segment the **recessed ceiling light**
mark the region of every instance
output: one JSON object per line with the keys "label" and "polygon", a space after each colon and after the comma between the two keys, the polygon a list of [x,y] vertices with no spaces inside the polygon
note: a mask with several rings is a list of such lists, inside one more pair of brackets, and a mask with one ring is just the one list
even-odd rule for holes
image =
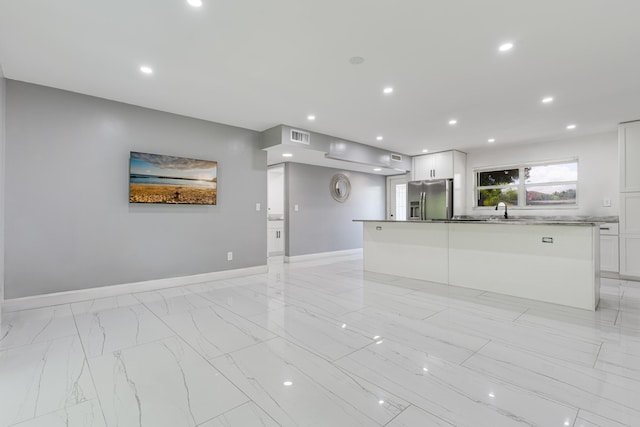
{"label": "recessed ceiling light", "polygon": [[284,381],[283,384],[285,386],[291,386],[293,384],[292,381]]}
{"label": "recessed ceiling light", "polygon": [[498,47],[500,52],[505,52],[510,50],[514,47],[513,43],[507,42],[508,43],[504,43]]}
{"label": "recessed ceiling light", "polygon": [[382,169],[380,168],[374,168],[373,170],[377,172],[382,171]]}
{"label": "recessed ceiling light", "polygon": [[543,103],[547,103],[546,104],[553,102],[554,98],[550,96],[544,98],[540,101]]}
{"label": "recessed ceiling light", "polygon": [[385,403],[385,401],[381,399],[382,400],[380,400],[377,402],[381,405]]}
{"label": "recessed ceiling light", "polygon": [[566,126],[567,131],[568,130],[572,130],[576,128],[578,126],[574,124],[570,124]]}
{"label": "recessed ceiling light", "polygon": [[314,121],[316,119],[315,115],[308,115],[307,118],[310,121]]}
{"label": "recessed ceiling light", "polygon": [[141,66],[139,70],[143,73],[146,74],[151,74],[153,73],[153,69],[147,66]]}
{"label": "recessed ceiling light", "polygon": [[390,94],[395,90],[391,87],[386,87],[383,89],[383,93],[386,94]]}
{"label": "recessed ceiling light", "polygon": [[202,5],[202,1],[200,0],[187,0],[188,4],[194,7],[201,7]]}
{"label": "recessed ceiling light", "polygon": [[293,157],[293,154],[289,153],[284,153],[283,152],[282,157]]}
{"label": "recessed ceiling light", "polygon": [[495,139],[494,138],[490,138],[489,140],[488,138],[488,143],[494,143],[495,141]]}
{"label": "recessed ceiling light", "polygon": [[349,59],[349,63],[353,65],[359,65],[363,63],[364,62],[364,58],[359,56],[354,56]]}
{"label": "recessed ceiling light", "polygon": [[429,150],[428,149],[424,149],[423,148],[422,153],[428,153]]}
{"label": "recessed ceiling light", "polygon": [[377,141],[381,141],[383,140],[383,136],[377,136],[376,139]]}
{"label": "recessed ceiling light", "polygon": [[452,119],[448,121],[449,125],[453,125],[457,124],[457,120],[456,119]]}

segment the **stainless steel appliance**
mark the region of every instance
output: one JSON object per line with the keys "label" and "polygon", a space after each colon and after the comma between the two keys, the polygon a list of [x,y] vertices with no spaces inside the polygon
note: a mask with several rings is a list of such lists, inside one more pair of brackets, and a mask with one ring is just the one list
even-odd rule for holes
{"label": "stainless steel appliance", "polygon": [[407,220],[413,220],[444,219],[450,219],[453,214],[453,180],[449,179],[443,179],[441,180],[413,181],[408,183],[407,200]]}

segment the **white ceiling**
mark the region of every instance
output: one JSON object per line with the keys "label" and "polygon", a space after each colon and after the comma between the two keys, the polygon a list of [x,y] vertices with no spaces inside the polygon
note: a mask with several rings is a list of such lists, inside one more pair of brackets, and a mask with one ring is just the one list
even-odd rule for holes
{"label": "white ceiling", "polygon": [[[613,130],[618,122],[640,119],[640,0],[454,0],[446,1],[424,0],[203,0],[204,6],[195,10],[183,0],[3,0],[0,4],[0,63],[7,78],[50,86],[170,112],[261,131],[281,123],[409,154],[453,148],[468,149],[486,146],[491,136],[500,144],[556,139]],[[497,47],[508,40],[516,45],[509,53],[499,53]],[[144,76],[137,69],[145,63],[154,68],[154,75]],[[364,64],[354,66],[348,62],[353,55],[365,58]],[[544,96],[553,95],[556,101],[546,106],[539,101]],[[381,94],[386,85],[395,87],[391,96]],[[460,121],[453,127],[446,124],[451,117]],[[308,113],[318,116],[314,123],[306,120]],[[578,125],[574,131],[564,129],[570,122]]]}

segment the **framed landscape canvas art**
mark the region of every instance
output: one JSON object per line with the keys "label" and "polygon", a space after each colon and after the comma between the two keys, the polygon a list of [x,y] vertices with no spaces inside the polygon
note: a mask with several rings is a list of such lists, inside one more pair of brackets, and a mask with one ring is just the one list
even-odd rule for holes
{"label": "framed landscape canvas art", "polygon": [[193,204],[216,205],[217,199],[217,162],[138,152],[130,152],[130,170],[129,203],[181,204]]}

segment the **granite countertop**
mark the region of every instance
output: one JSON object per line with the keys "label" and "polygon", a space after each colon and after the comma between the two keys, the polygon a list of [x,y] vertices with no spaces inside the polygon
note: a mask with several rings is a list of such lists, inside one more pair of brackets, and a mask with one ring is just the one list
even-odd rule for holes
{"label": "granite countertop", "polygon": [[508,219],[496,216],[459,216],[446,220],[442,219],[430,220],[408,220],[404,221],[400,220],[352,220],[355,222],[379,222],[402,223],[453,223],[476,224],[502,224],[525,225],[559,225],[582,226],[594,226],[606,223],[615,223],[619,222],[618,216],[605,216],[601,217],[591,216],[514,216]]}

